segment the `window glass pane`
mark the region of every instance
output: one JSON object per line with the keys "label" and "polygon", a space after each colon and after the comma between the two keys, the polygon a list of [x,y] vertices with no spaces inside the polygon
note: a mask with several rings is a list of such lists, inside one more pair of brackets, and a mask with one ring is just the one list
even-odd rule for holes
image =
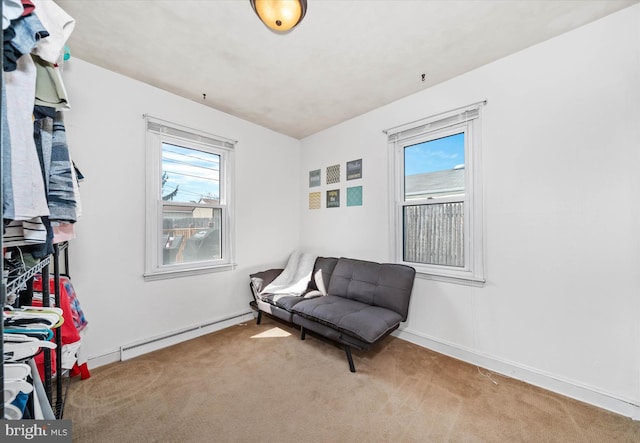
{"label": "window glass pane", "polygon": [[211,204],[218,204],[220,196],[219,182],[220,178],[220,155],[194,149],[182,147],[162,142],[162,197],[163,201],[184,202],[195,202]]}
{"label": "window glass pane", "polygon": [[405,186],[405,201],[415,199],[443,196],[463,195],[465,187],[465,174],[464,170],[465,162],[465,149],[464,132],[409,146],[404,148]]}
{"label": "window glass pane", "polygon": [[163,229],[161,241],[161,248],[163,252],[162,265],[167,265],[190,262],[219,259],[222,257],[221,241],[222,229],[222,208],[208,208],[171,205],[165,204],[163,208]]}
{"label": "window glass pane", "polygon": [[403,260],[408,262],[458,267],[464,267],[464,202],[459,202],[449,203],[405,206],[403,212],[404,237],[403,242]]}

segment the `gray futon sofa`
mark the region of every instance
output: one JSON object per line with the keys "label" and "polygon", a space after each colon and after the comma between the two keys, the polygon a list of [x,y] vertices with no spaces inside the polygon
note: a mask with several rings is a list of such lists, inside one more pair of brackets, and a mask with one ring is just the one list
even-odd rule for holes
{"label": "gray futon sofa", "polygon": [[304,340],[306,331],[312,331],[341,345],[345,350],[351,372],[356,372],[350,349],[366,350],[393,331],[398,328],[399,324],[407,319],[409,303],[415,276],[415,268],[398,264],[385,264],[346,258],[318,257],[315,261],[312,274],[306,290],[300,295],[271,294],[262,292],[284,269],[272,269],[250,275],[250,285],[254,298],[250,305],[258,312],[257,323],[260,324],[263,312],[280,319],[295,324],[301,328],[301,339]]}

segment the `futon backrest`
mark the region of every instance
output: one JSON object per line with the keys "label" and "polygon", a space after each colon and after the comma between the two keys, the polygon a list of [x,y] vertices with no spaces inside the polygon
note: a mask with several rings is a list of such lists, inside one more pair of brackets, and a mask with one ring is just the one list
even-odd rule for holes
{"label": "futon backrest", "polygon": [[315,262],[313,272],[308,287],[308,291],[322,290],[321,286],[323,286],[325,290],[328,289],[331,277],[337,262],[338,262],[338,258],[332,257],[317,257]]}
{"label": "futon backrest", "polygon": [[415,276],[415,269],[409,266],[397,264],[384,264],[354,259],[340,258],[334,268],[328,289],[328,294],[352,299],[360,302],[393,310],[402,316],[403,321],[407,319],[409,303]]}

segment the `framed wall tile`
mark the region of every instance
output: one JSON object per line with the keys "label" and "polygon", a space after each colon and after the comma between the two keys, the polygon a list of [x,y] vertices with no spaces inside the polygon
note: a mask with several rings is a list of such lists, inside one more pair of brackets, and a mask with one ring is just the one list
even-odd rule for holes
{"label": "framed wall tile", "polygon": [[357,186],[355,187],[350,187],[346,189],[347,197],[347,206],[363,206],[363,186]]}
{"label": "framed wall tile", "polygon": [[326,183],[329,184],[339,183],[340,181],[340,165],[338,164],[336,165],[328,166],[326,169]]}
{"label": "framed wall tile", "polygon": [[349,161],[346,165],[347,168],[346,173],[346,180],[353,180],[362,178],[362,158],[357,160]]}
{"label": "framed wall tile", "polygon": [[317,170],[309,171],[309,187],[316,187],[321,185],[321,171],[322,170],[318,169]]}
{"label": "framed wall tile", "polygon": [[326,206],[328,208],[340,207],[340,192],[339,188],[334,190],[328,190],[326,191],[327,195]]}
{"label": "framed wall tile", "polygon": [[320,209],[321,207],[321,192],[311,192],[313,193],[309,193],[309,209]]}

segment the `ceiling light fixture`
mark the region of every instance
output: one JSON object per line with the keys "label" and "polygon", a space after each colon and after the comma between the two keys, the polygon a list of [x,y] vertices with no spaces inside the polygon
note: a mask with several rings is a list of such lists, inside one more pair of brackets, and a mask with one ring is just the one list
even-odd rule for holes
{"label": "ceiling light fixture", "polygon": [[270,29],[276,32],[284,33],[292,29],[301,22],[305,15],[307,7],[307,0],[250,0],[251,5],[254,10],[262,22]]}

